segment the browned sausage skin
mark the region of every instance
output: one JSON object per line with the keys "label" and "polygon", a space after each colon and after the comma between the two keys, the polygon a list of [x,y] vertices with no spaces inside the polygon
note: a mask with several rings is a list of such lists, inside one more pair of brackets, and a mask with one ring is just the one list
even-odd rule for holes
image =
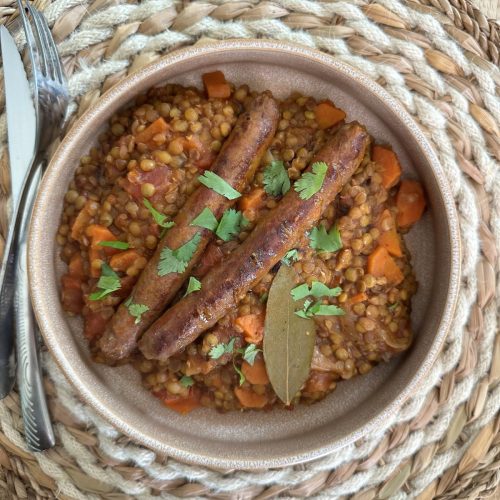
{"label": "browned sausage skin", "polygon": [[[126,306],[122,303],[108,324],[98,345],[108,362],[114,362],[127,356],[135,349],[138,338],[161,313],[177,293],[206,248],[213,235],[212,231],[189,225],[205,207],[210,208],[218,220],[224,211],[234,204],[236,200],[229,200],[201,184],[189,198],[174,220],[175,224],[166,234],[159,244],[155,253],[142,273],[131,294],[134,303],[143,304],[150,308],[136,325],[134,317],[130,315]],[[269,92],[255,98],[250,104],[248,110],[239,117],[234,128],[215,161],[211,170],[221,177],[235,189],[240,192],[252,179],[259,164],[275,133],[279,117],[279,107]],[[162,277],[158,276],[158,263],[163,249],[167,247],[173,250],[188,242],[196,233],[200,233],[201,240],[184,273],[170,273]]]}
{"label": "browned sausage skin", "polygon": [[165,312],[144,334],[138,346],[146,358],[164,360],[183,349],[197,338],[202,332],[211,327],[230,310],[235,307],[237,303],[285,254],[320,218],[326,207],[335,197],[359,166],[369,142],[369,136],[365,128],[355,122],[343,126],[315,157],[311,163],[322,161],[329,165],[321,190],[307,200],[302,200],[292,188],[274,209],[267,213],[243,243],[225,260],[210,270],[203,280],[201,290],[195,294],[188,295]]}

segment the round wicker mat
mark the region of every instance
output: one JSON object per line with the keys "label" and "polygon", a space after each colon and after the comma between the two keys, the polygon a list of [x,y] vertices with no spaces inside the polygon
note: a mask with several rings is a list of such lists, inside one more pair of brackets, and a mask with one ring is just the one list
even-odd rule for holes
{"label": "round wicker mat", "polygon": [[[123,76],[177,47],[222,38],[268,37],[294,41],[329,52],[369,74],[405,105],[435,146],[452,186],[461,220],[463,256],[462,290],[454,324],[448,342],[425,385],[382,430],[338,454],[301,466],[257,472],[217,471],[185,465],[134,445],[81,404],[47,353],[44,359],[47,392],[58,439],[57,447],[42,454],[32,454],[25,449],[17,392],[0,402],[0,498],[99,498],[112,499],[166,497],[262,498],[318,495],[327,498],[398,498],[443,499],[499,497],[500,473],[500,335],[497,322],[500,305],[499,267],[500,221],[500,26],[484,16],[466,0],[449,0],[322,2],[299,0],[184,1],[156,0],[55,0],[37,0],[33,3],[44,10],[60,48],[69,79],[75,117],[93,103],[100,94]],[[17,16],[11,0],[0,0],[0,22],[14,23]],[[7,159],[4,146],[0,151],[0,189],[3,194],[8,184]],[[5,144],[4,95],[0,91],[0,144]],[[2,210],[0,232],[5,232],[6,220]]]}

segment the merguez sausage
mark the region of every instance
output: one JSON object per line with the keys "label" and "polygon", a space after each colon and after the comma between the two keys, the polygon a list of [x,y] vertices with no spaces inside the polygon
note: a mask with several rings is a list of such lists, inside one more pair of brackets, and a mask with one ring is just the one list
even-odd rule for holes
{"label": "merguez sausage", "polygon": [[[134,350],[137,340],[152,322],[157,319],[176,294],[202,255],[213,234],[210,230],[189,225],[205,207],[210,208],[218,220],[225,210],[234,204],[236,200],[230,201],[202,184],[189,198],[174,220],[175,224],[167,233],[159,244],[155,253],[142,273],[131,294],[134,303],[148,306],[149,310],[143,314],[139,323],[135,323],[136,318],[130,314],[125,304],[121,304],[108,324],[99,344],[101,350],[108,361],[114,361],[124,358]],[[251,103],[248,110],[239,117],[231,134],[228,138],[214,163],[212,170],[238,191],[242,190],[252,179],[259,164],[275,133],[279,117],[278,104],[268,92],[255,98]],[[184,273],[170,273],[162,277],[158,276],[158,264],[162,250],[166,247],[176,249],[191,239],[196,233],[200,233],[201,240]]]}
{"label": "merguez sausage", "polygon": [[183,349],[192,342],[204,331],[211,327],[230,310],[236,307],[237,303],[285,254],[320,218],[326,207],[331,202],[357,169],[364,155],[369,142],[369,136],[366,130],[356,122],[342,127],[315,157],[311,163],[322,161],[329,166],[321,189],[308,200],[302,200],[297,192],[291,189],[276,207],[266,214],[243,243],[221,263],[209,271],[202,281],[202,287],[199,292],[186,296],[163,314],[144,334],[139,343],[139,348],[147,359],[164,360]]}

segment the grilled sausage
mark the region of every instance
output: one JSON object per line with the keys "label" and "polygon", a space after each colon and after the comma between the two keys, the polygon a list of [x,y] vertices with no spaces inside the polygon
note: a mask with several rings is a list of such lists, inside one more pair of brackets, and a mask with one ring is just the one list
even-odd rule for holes
{"label": "grilled sausage", "polygon": [[146,358],[164,360],[183,349],[197,338],[202,332],[211,327],[229,311],[236,306],[238,302],[294,245],[307,230],[317,223],[325,209],[358,168],[369,142],[369,134],[360,124],[352,123],[342,127],[314,158],[312,163],[322,161],[329,166],[321,189],[308,200],[302,200],[297,192],[291,189],[276,207],[265,215],[245,241],[224,260],[209,271],[202,281],[201,291],[186,296],[163,314],[144,334],[139,343],[139,348]]}
{"label": "grilled sausage", "polygon": [[[218,220],[225,210],[234,204],[236,200],[229,200],[201,184],[189,198],[174,220],[175,224],[166,234],[159,244],[155,253],[140,276],[131,294],[133,303],[143,304],[149,307],[148,311],[142,315],[141,321],[136,324],[125,304],[121,304],[108,324],[102,337],[99,342],[99,346],[106,359],[111,362],[124,358],[133,351],[140,336],[153,321],[158,318],[164,309],[176,294],[202,255],[208,243],[213,237],[213,231],[190,225],[192,221],[206,207],[210,208]],[[262,158],[269,146],[275,133],[279,117],[279,109],[277,103],[269,93],[264,93],[253,100],[248,110],[239,117],[231,134],[228,138],[214,163],[212,170],[239,192],[251,181]],[[158,276],[158,265],[163,248],[177,249],[191,239],[196,233],[200,233],[201,240],[184,273],[170,273],[162,277]]]}

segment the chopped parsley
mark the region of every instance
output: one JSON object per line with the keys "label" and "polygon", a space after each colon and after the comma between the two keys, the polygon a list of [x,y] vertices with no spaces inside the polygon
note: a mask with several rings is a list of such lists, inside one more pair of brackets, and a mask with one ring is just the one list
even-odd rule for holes
{"label": "chopped parsley", "polygon": [[335,297],[339,295],[342,291],[341,287],[330,288],[324,284],[318,281],[313,281],[310,287],[305,283],[298,286],[291,290],[291,295],[294,300],[300,300],[308,296],[312,296],[316,298],[327,297]]}
{"label": "chopped parsley", "polygon": [[197,279],[195,277],[191,276],[189,279],[188,286],[186,291],[185,296],[188,295],[193,292],[198,291],[201,289],[201,282]]}
{"label": "chopped parsley", "polygon": [[239,376],[239,385],[241,386],[246,381],[246,377],[245,376],[241,370],[236,364],[233,358],[233,365],[234,369],[237,373]]}
{"label": "chopped parsley", "polygon": [[196,250],[201,239],[201,233],[196,233],[192,239],[177,249],[173,250],[167,247],[162,250],[158,264],[158,276],[164,276],[170,273],[183,273]]}
{"label": "chopped parsley", "polygon": [[342,248],[342,241],[340,232],[336,224],[327,232],[324,226],[314,227],[309,234],[310,244],[311,248],[315,249],[320,252],[335,252]]}
{"label": "chopped parsley", "polygon": [[220,343],[212,347],[209,353],[210,358],[215,359],[219,359],[222,355],[227,354],[232,354],[234,349],[234,344],[236,339],[233,336],[227,344],[224,343]]}
{"label": "chopped parsley", "polygon": [[303,305],[303,309],[294,312],[296,315],[302,318],[309,318],[315,316],[335,316],[344,315],[345,311],[341,308],[335,305],[326,304],[322,304],[320,300],[314,303],[310,300],[306,300]]}
{"label": "chopped parsley", "polygon": [[163,228],[163,229],[160,235],[161,239],[163,237],[167,229],[168,229],[176,224],[172,221],[166,221],[167,216],[163,214],[156,210],[148,200],[144,198],[143,201],[144,204],[151,214],[154,220],[159,226]]}
{"label": "chopped parsley", "polygon": [[223,179],[212,171],[205,171],[203,175],[199,176],[198,179],[202,184],[230,200],[233,200],[238,198],[242,195]]}
{"label": "chopped parsley", "polygon": [[117,241],[100,241],[98,244],[99,246],[108,247],[121,250],[126,250],[129,248],[129,244],[127,242]]}
{"label": "chopped parsley", "polygon": [[293,262],[297,262],[298,260],[299,254],[297,249],[290,249],[281,260],[282,263],[288,266],[290,266]]}
{"label": "chopped parsley", "polygon": [[179,381],[182,386],[186,388],[188,388],[194,385],[195,382],[194,381],[192,378],[192,377],[184,375]]}
{"label": "chopped parsley", "polygon": [[306,172],[294,183],[294,189],[298,192],[301,199],[308,200],[321,189],[328,167],[326,163],[322,162],[315,162],[312,166],[312,172]]}
{"label": "chopped parsley", "polygon": [[261,350],[257,348],[255,344],[249,344],[244,348],[240,349],[239,348],[237,352],[241,354],[244,360],[251,365],[253,365],[255,361],[256,356]]}
{"label": "chopped parsley", "polygon": [[291,186],[290,179],[282,161],[273,161],[265,168],[263,176],[264,177],[263,182],[266,193],[275,197],[281,196],[287,193]]}
{"label": "chopped parsley", "polygon": [[242,228],[243,228],[248,224],[248,220],[245,218],[241,212],[234,209],[227,209],[224,213],[217,227],[216,232],[217,237],[224,241],[228,241],[238,235]]}
{"label": "chopped parsley", "polygon": [[217,219],[211,210],[206,206],[200,213],[190,224],[192,226],[196,226],[200,227],[214,231],[217,229],[218,223]]}
{"label": "chopped parsley", "polygon": [[121,285],[119,277],[111,268],[107,263],[103,263],[101,269],[101,275],[97,283],[98,290],[90,295],[89,298],[90,300],[95,301],[99,300],[108,295],[120,289]]}
{"label": "chopped parsley", "polygon": [[130,298],[123,304],[127,307],[129,314],[137,319],[135,319],[135,324],[137,324],[141,321],[142,317],[142,313],[143,314],[150,310],[149,306],[142,304],[137,304],[132,302],[132,297],[128,297]]}

